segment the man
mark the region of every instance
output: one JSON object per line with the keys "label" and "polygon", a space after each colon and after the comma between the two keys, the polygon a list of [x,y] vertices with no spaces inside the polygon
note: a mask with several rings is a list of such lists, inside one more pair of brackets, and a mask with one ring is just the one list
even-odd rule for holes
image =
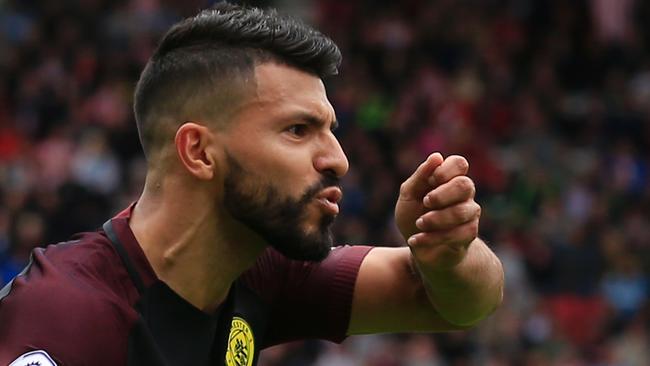
{"label": "man", "polygon": [[474,185],[466,175],[469,163],[461,157],[432,154],[402,186],[394,215],[408,246],[403,248],[340,247],[333,249],[330,229],[342,195],[337,181],[349,170],[346,158],[332,131],[336,126],[335,113],[327,99],[321,78],[337,73],[341,55],[331,40],[303,24],[268,11],[223,4],[176,24],[165,36],[140,77],[135,94],[135,114],[148,165],[146,183],[139,201],[106,223],[101,231],[81,234],[69,242],[35,250],[27,268],[0,292],[0,365],[254,365],[261,348],[296,339],[321,338],[340,342],[346,335],[385,332],[465,330],[492,312],[502,299],[503,273],[499,260],[477,236],[480,208],[474,201]]}

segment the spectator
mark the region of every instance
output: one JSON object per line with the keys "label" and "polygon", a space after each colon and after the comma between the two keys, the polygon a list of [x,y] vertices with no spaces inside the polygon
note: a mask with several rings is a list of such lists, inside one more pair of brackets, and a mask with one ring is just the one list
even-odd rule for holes
{"label": "spectator", "polygon": [[[632,0],[534,1],[409,0],[404,2],[315,0],[303,5],[343,49],[345,77],[330,81],[328,92],[342,126],[337,132],[353,168],[343,182],[346,196],[336,231],[341,243],[394,242],[392,212],[397,185],[429,151],[467,154],[483,212],[481,232],[502,256],[507,276],[505,305],[477,330],[442,336],[393,336],[353,337],[339,349],[313,341],[269,349],[259,365],[330,364],[403,365],[611,364],[648,365],[650,243],[650,53],[649,2]],[[74,232],[97,229],[103,219],[137,197],[144,169],[130,106],[133,85],[163,30],[176,20],[214,1],[103,0],[46,2],[8,0],[0,3],[0,287],[22,269],[33,247],[64,239]]]}

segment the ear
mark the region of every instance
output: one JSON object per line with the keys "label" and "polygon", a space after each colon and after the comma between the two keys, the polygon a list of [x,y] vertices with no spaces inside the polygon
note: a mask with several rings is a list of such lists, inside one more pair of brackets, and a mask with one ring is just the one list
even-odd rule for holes
{"label": "ear", "polygon": [[214,177],[217,167],[217,163],[214,156],[209,153],[210,146],[213,141],[212,135],[209,129],[205,126],[191,122],[186,122],[178,128],[175,138],[175,144],[179,160],[188,172],[197,178],[203,180],[210,180]]}

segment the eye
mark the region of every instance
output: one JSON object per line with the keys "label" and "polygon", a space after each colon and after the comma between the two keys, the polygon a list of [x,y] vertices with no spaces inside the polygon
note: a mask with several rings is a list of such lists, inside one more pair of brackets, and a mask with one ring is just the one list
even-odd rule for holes
{"label": "eye", "polygon": [[307,134],[308,130],[308,126],[305,124],[297,124],[290,126],[287,130],[287,132],[297,137],[303,137]]}

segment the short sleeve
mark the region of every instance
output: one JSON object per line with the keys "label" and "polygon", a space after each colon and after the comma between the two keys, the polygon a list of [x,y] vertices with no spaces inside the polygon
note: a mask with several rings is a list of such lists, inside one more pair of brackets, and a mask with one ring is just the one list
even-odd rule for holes
{"label": "short sleeve", "polygon": [[256,292],[269,306],[269,320],[263,347],[268,347],[276,344],[303,339],[323,339],[339,343],[346,338],[346,334],[350,319],[352,299],[358,271],[363,260],[372,247],[366,246],[343,246],[334,248],[326,259],[318,263],[289,260],[273,249],[267,250],[252,269],[243,278],[244,282]]}
{"label": "short sleeve", "polygon": [[123,364],[126,345],[124,322],[117,318],[116,306],[109,300],[92,295],[92,289],[71,282],[40,253],[36,251],[33,262],[25,273],[17,277],[3,292],[3,296],[0,300],[0,365],[8,365],[24,354],[38,354],[30,357],[50,357],[58,365],[70,366],[91,364],[96,365],[110,365]]}

